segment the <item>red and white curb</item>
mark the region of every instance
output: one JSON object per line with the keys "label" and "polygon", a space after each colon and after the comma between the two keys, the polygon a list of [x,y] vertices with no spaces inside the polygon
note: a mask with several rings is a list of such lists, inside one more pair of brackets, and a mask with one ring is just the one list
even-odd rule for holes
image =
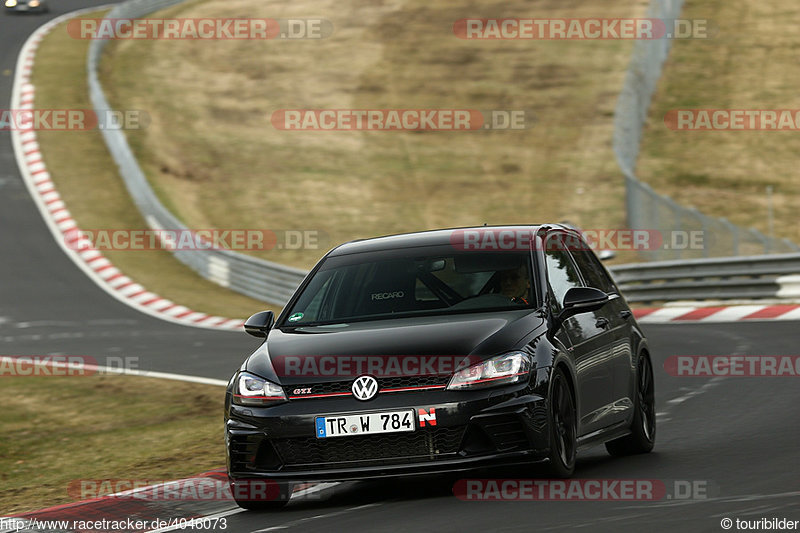
{"label": "red and white curb", "polygon": [[800,305],[736,305],[734,306],[711,306],[707,307],[693,306],[673,306],[661,308],[642,308],[633,310],[634,315],[639,323],[663,323],[686,322],[700,322],[704,323],[761,320],[800,320]]}
{"label": "red and white curb", "polygon": [[[20,172],[30,193],[55,239],[67,255],[99,286],[116,299],[140,311],[155,317],[179,324],[212,329],[234,330],[243,327],[243,320],[209,315],[191,310],[150,292],[120,271],[99,251],[89,244],[82,243],[77,247],[78,227],[56,189],[44,162],[35,131],[31,129],[11,130],[12,141]],[[19,55],[12,93],[11,108],[29,110],[34,108],[35,87],[30,82],[36,51],[44,36],[60,23],[85,13],[95,11],[108,6],[100,6],[76,11],[53,19],[36,30],[24,44]]]}

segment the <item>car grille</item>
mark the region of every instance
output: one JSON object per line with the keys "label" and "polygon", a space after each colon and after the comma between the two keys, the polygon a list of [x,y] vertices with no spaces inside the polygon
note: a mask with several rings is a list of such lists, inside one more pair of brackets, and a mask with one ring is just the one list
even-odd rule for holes
{"label": "car grille", "polygon": [[[443,387],[447,385],[450,379],[450,375],[425,375],[421,376],[405,376],[382,378],[378,378],[379,392],[396,389],[430,387]],[[285,386],[284,390],[287,395],[292,398],[302,398],[305,396],[311,396],[331,394],[351,393],[351,389],[354,379],[344,381],[340,381],[299,385]],[[311,389],[311,391],[304,395],[293,393],[297,389]]]}
{"label": "car grille", "polygon": [[292,439],[276,439],[272,442],[286,466],[313,466],[317,468],[330,468],[366,465],[379,461],[383,464],[432,461],[458,452],[465,430],[465,425],[446,428],[438,428],[413,432],[318,439],[316,437]]}

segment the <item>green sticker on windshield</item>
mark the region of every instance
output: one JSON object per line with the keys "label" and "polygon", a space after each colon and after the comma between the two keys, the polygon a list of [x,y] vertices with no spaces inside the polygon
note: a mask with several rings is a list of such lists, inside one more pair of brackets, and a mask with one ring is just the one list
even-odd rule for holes
{"label": "green sticker on windshield", "polygon": [[288,318],[288,322],[293,322],[298,321],[302,319],[304,315],[302,312],[297,312],[299,313],[295,313]]}

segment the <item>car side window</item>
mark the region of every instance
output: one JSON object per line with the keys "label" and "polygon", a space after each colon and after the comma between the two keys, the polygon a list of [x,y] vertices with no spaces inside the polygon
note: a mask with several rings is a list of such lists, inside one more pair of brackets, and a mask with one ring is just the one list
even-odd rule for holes
{"label": "car side window", "polygon": [[582,286],[581,279],[575,266],[569,254],[564,249],[553,249],[545,251],[547,272],[550,286],[556,298],[558,306],[561,307],[565,294],[570,288]]}
{"label": "car side window", "polygon": [[599,260],[591,250],[574,250],[572,255],[587,285],[587,286],[599,289],[607,293],[614,293],[618,292],[613,282],[606,272]]}

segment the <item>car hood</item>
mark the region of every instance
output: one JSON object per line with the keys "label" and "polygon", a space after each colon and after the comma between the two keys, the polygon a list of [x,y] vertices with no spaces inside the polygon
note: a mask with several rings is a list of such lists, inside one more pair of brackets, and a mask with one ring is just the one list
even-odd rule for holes
{"label": "car hood", "polygon": [[[276,329],[270,331],[267,340],[248,360],[244,366],[249,371],[268,379],[289,385],[310,381],[308,376],[298,378],[287,376],[288,361],[323,356],[406,356],[444,356],[448,359],[473,363],[501,353],[520,348],[545,322],[538,312],[527,309],[501,312],[406,318],[312,327]],[[347,379],[338,374],[334,376],[321,376],[313,381],[333,381]]]}

